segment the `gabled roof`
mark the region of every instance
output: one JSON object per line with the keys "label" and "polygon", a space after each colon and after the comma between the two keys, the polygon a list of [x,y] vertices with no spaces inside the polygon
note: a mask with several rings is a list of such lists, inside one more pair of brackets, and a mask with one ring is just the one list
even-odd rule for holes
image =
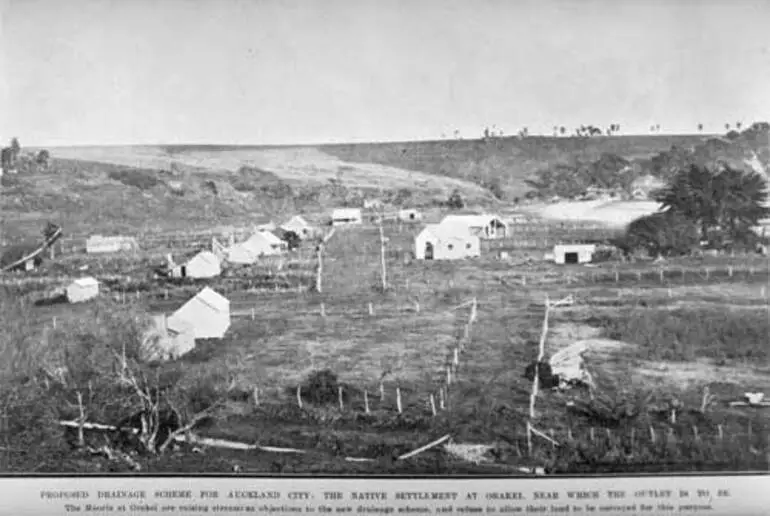
{"label": "gabled roof", "polygon": [[75,285],[82,287],[98,285],[100,283],[95,278],[91,277],[82,277],[84,278],[80,278],[73,281],[72,284]]}
{"label": "gabled roof", "polygon": [[361,209],[357,208],[338,208],[333,210],[332,218],[361,218]]}
{"label": "gabled roof", "polygon": [[208,263],[213,264],[219,264],[219,258],[211,251],[204,250],[197,253],[186,262],[189,263],[195,260],[201,260]]}
{"label": "gabled roof", "polygon": [[228,299],[208,287],[206,287],[195,296],[188,303],[193,300],[197,300],[202,302],[208,306],[220,312],[225,312],[229,310],[230,303]]}
{"label": "gabled roof", "polygon": [[299,215],[294,215],[288,222],[284,223],[282,227],[292,226],[311,227],[308,223],[304,218]]}
{"label": "gabled roof", "polygon": [[447,226],[440,224],[428,224],[421,232],[420,234],[427,232],[439,240],[466,240],[470,238],[479,238],[470,234],[463,230],[458,232],[455,227]]}
{"label": "gabled roof", "polygon": [[279,245],[284,242],[272,233],[267,231],[259,231],[255,233],[244,242],[242,244],[248,247],[255,245],[260,246],[266,243],[269,245]]}

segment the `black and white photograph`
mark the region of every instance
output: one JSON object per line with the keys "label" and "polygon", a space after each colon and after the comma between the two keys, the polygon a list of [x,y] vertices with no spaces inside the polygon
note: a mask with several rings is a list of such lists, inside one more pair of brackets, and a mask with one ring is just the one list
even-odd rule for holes
{"label": "black and white photograph", "polygon": [[264,475],[528,478],[766,472],[770,469],[770,189],[770,1],[712,1],[284,0],[1,0],[0,5],[0,147],[0,471],[5,475]]}

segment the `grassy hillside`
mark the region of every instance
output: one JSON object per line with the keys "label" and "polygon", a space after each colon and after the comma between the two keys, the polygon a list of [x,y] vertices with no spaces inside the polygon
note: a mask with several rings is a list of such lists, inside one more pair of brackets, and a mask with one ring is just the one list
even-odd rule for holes
{"label": "grassy hillside", "polygon": [[47,170],[4,177],[1,207],[6,238],[17,234],[36,235],[45,220],[57,221],[71,232],[150,230],[212,225],[212,221],[255,222],[299,212],[311,215],[327,214],[333,206],[359,205],[366,196],[377,196],[401,205],[426,207],[445,201],[452,190],[459,189],[468,205],[500,207],[489,188],[491,180],[498,182],[507,201],[522,196],[529,188],[524,182],[539,169],[578,159],[590,160],[608,152],[630,159],[644,159],[674,147],[693,148],[706,137],[687,135],[681,136],[622,136],[587,138],[537,137],[390,143],[280,147],[196,145],[168,146],[116,146],[51,148],[52,164]]}
{"label": "grassy hillside", "polygon": [[508,197],[522,196],[530,188],[523,182],[539,169],[560,163],[568,163],[576,159],[595,160],[604,153],[616,154],[629,160],[649,157],[674,146],[692,147],[700,143],[706,136],[690,135],[656,135],[652,136],[619,136],[586,138],[534,136],[523,139],[514,137],[498,138],[487,140],[449,140],[445,141],[368,144],[333,145],[322,147],[324,151],[346,161],[376,163],[450,177],[468,179],[477,183],[482,183],[498,176]]}

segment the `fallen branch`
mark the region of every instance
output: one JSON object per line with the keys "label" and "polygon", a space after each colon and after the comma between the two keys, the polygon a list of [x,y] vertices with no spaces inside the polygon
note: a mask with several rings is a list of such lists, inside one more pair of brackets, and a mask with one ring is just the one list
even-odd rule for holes
{"label": "fallen branch", "polygon": [[[83,422],[82,425],[83,429],[91,430],[114,431],[128,432],[129,433],[135,434],[139,433],[139,429],[131,427],[121,427],[121,428],[110,425],[106,425],[97,423]],[[61,426],[75,428],[79,428],[82,424],[78,421],[60,421],[57,423]]]}
{"label": "fallen branch", "polygon": [[345,457],[345,461],[352,462],[376,462],[376,460],[375,459],[365,458]]}
{"label": "fallen branch", "polygon": [[437,440],[430,443],[398,457],[397,460],[404,460],[410,458],[419,454],[446,441],[451,437],[450,434],[446,434],[446,435]]}

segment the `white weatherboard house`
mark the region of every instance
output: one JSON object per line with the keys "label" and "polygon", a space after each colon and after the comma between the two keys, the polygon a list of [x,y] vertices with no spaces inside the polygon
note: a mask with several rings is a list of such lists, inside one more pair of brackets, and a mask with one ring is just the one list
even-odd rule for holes
{"label": "white weatherboard house", "polygon": [[332,225],[335,226],[358,225],[362,224],[362,217],[361,210],[357,208],[340,208],[334,210],[332,214]]}
{"label": "white weatherboard house", "polygon": [[596,250],[596,244],[563,244],[563,245],[554,245],[553,256],[554,262],[557,264],[571,264],[590,263]]}
{"label": "white weatherboard house", "polygon": [[86,240],[86,251],[88,254],[105,253],[113,253],[129,251],[134,251],[138,249],[138,244],[135,238],[123,236],[109,236],[93,235]]}
{"label": "white weatherboard house", "polygon": [[419,222],[422,218],[422,214],[418,210],[414,209],[401,209],[398,213],[397,217],[399,221],[404,222]]}
{"label": "white weatherboard house", "polygon": [[219,339],[223,337],[229,328],[231,320],[230,315],[230,301],[207,286],[170,316],[167,323],[169,327],[177,328],[186,323],[192,324],[195,339],[204,339],[208,338]]}
{"label": "white weatherboard house", "polygon": [[303,217],[296,215],[280,227],[285,231],[291,231],[298,235],[300,239],[311,238],[314,232],[313,228]]}
{"label": "white weatherboard house", "polygon": [[66,289],[66,294],[67,300],[71,303],[83,302],[94,298],[99,295],[99,283],[94,277],[85,277],[73,281]]}
{"label": "white weatherboard house", "polygon": [[506,238],[508,231],[508,227],[501,217],[489,214],[482,214],[480,215],[448,215],[441,221],[440,226],[445,227],[452,228],[453,232],[458,233],[463,232],[475,235],[483,239],[497,239]]}
{"label": "white weatherboard house", "polygon": [[419,260],[446,260],[470,258],[480,256],[480,240],[478,236],[461,231],[459,233],[447,227],[443,227],[439,224],[429,224],[415,237],[415,257]]}
{"label": "white weatherboard house", "polygon": [[144,334],[142,347],[147,359],[154,360],[170,360],[178,358],[193,350],[195,346],[195,332],[194,325],[188,321],[179,318],[169,324],[169,318],[164,314],[152,316],[151,326]]}
{"label": "white weatherboard house", "polygon": [[177,265],[172,268],[171,276],[177,278],[194,278],[198,279],[218,277],[221,273],[221,263],[216,254],[210,251],[201,251],[183,265]]}

